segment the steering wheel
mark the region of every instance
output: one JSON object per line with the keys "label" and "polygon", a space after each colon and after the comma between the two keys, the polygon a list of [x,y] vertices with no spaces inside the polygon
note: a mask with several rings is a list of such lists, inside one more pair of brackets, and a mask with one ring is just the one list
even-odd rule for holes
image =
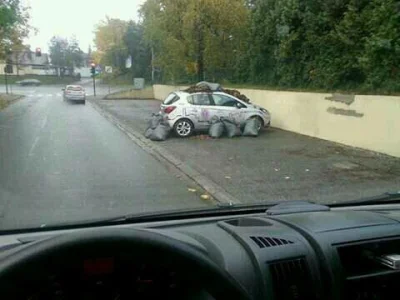
{"label": "steering wheel", "polygon": [[135,258],[146,257],[153,262],[166,262],[176,267],[186,276],[198,284],[216,299],[250,299],[247,293],[238,282],[201,251],[182,242],[155,232],[135,229],[98,229],[55,236],[26,246],[6,257],[0,258],[0,287],[2,291],[7,290],[6,295],[11,298],[16,289],[21,288],[19,284],[24,279],[29,280],[28,276],[35,274],[35,270],[42,270],[45,262],[54,266],[62,265],[65,258],[84,255],[96,255],[100,253],[127,253]]}

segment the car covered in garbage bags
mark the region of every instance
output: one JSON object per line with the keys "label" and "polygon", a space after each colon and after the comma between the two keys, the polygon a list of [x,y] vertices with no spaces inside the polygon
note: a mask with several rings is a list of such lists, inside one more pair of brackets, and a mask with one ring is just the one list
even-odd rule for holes
{"label": "car covered in garbage bags", "polygon": [[229,120],[243,127],[248,119],[257,119],[260,128],[270,126],[271,118],[270,113],[264,108],[241,100],[227,93],[219,91],[190,92],[182,91],[177,91],[169,94],[161,105],[161,112],[166,115],[166,119],[177,135],[181,137],[185,137],[189,136],[195,131],[199,131],[208,130],[211,125],[211,120],[217,118],[221,118]]}

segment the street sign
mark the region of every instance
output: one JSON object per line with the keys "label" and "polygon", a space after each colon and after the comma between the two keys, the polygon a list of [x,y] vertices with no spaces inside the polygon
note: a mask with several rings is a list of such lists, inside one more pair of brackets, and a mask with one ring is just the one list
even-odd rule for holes
{"label": "street sign", "polygon": [[112,67],[113,66],[105,66],[105,73],[107,73],[111,74],[113,72]]}
{"label": "street sign", "polygon": [[132,57],[130,56],[126,59],[125,63],[125,67],[127,68],[131,68],[132,66]]}
{"label": "street sign", "polygon": [[145,79],[143,78],[134,78],[134,89],[136,90],[140,90],[144,88],[145,83]]}

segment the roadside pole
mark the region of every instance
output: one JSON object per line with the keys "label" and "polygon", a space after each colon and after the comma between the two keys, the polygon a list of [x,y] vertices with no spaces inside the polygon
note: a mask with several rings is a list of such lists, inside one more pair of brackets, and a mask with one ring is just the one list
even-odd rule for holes
{"label": "roadside pole", "polygon": [[[112,66],[105,66],[105,70],[104,68],[105,73],[110,74],[112,74]],[[108,87],[108,94],[112,93],[111,92],[111,86],[110,86],[111,84],[109,80]]]}
{"label": "roadside pole", "polygon": [[95,75],[94,74],[92,75],[93,79],[93,85],[94,95],[96,98],[96,86],[95,79]]}
{"label": "roadside pole", "polygon": [[4,69],[5,73],[4,71],[5,80],[6,90],[6,94],[10,93],[8,91],[8,78],[7,74],[6,70],[7,72],[6,68]]}

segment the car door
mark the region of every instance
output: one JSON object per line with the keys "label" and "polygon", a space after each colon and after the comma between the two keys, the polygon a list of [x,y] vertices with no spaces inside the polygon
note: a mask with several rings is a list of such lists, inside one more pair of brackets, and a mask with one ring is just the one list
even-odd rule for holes
{"label": "car door", "polygon": [[191,104],[190,113],[190,118],[194,124],[196,129],[206,129],[210,126],[210,121],[216,114],[216,109],[212,98],[209,93],[196,93],[188,96],[188,103]]}
{"label": "car door", "polygon": [[231,120],[237,124],[243,124],[245,120],[246,116],[246,106],[234,98],[224,94],[214,93],[212,97],[215,104],[216,111],[216,115],[227,119]]}

